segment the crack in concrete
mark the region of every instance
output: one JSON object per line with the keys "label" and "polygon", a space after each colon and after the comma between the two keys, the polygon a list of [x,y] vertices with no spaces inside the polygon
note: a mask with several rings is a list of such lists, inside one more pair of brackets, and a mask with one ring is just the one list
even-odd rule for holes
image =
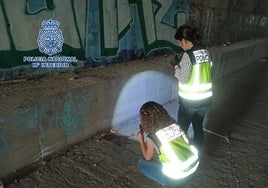
{"label": "crack in concrete", "polygon": [[239,188],[243,187],[241,186],[241,182],[238,170],[236,166],[235,160],[233,156],[233,153],[231,147],[231,135],[225,136],[221,135],[207,129],[203,128],[204,131],[214,135],[223,139],[224,139],[225,143],[226,143],[229,157],[229,161],[231,165],[235,178],[236,182],[238,188]]}
{"label": "crack in concrete", "polygon": [[239,188],[241,188],[241,182],[238,170],[236,165],[235,160],[233,156],[233,154],[231,148],[231,136],[230,134],[227,138],[226,136],[226,143],[229,156],[231,167],[232,165],[233,172],[236,180],[237,186]]}

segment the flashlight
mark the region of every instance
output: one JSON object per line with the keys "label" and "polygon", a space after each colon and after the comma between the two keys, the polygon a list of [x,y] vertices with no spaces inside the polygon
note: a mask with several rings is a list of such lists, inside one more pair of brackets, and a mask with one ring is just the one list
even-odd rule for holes
{"label": "flashlight", "polygon": [[139,126],[141,133],[145,133],[144,132],[143,128],[141,124],[139,124]]}

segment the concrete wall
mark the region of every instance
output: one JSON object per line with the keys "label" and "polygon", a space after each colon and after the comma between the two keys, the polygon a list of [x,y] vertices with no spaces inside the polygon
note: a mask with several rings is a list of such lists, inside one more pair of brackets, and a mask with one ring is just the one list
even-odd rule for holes
{"label": "concrete wall", "polygon": [[[21,67],[23,56],[44,56],[38,49],[37,41],[38,32],[41,28],[40,21],[50,18],[60,21],[64,39],[63,53],[56,55],[75,55],[80,61],[76,64],[72,64],[68,74],[57,74],[64,69],[53,69],[55,74],[51,77],[46,79],[31,80],[17,84],[0,84],[0,178],[24,167],[39,161],[67,146],[83,140],[91,136],[100,130],[104,130],[135,116],[140,106],[144,101],[153,100],[164,103],[174,99],[177,95],[176,81],[173,76],[173,71],[168,62],[172,56],[154,58],[141,64],[141,60],[128,62],[128,60],[140,58],[144,56],[150,57],[178,49],[173,37],[177,27],[188,21],[200,27],[205,40],[209,45],[218,45],[210,48],[214,58],[214,66],[213,75],[215,80],[223,78],[248,65],[259,58],[267,56],[267,38],[262,37],[267,34],[268,22],[267,0],[249,0],[245,1],[221,0],[205,1],[201,0],[179,1],[167,0],[155,1],[143,0],[139,1],[117,0],[77,0],[73,1],[59,0],[44,0],[28,1],[2,0],[0,12],[0,80],[23,78],[29,78],[49,73],[52,69],[33,68],[30,63]],[[72,72],[76,67],[85,69],[89,66],[97,66],[97,68],[87,70],[77,78]],[[220,44],[229,40],[231,45],[224,47]],[[105,72],[101,65],[114,64],[105,68]],[[115,65],[120,62],[124,62],[125,66]]]}
{"label": "concrete wall", "polygon": [[[74,1],[56,0],[51,1],[43,0],[27,1],[3,0],[0,4],[0,28],[2,32],[0,36],[0,79],[12,79],[30,77],[51,73],[56,73],[63,70],[48,69],[40,67],[32,68],[32,63],[23,61],[24,56],[48,56],[40,51],[37,41],[38,35],[44,28],[41,27],[41,21],[51,19],[59,21],[60,25],[58,28],[62,31],[64,42],[62,49],[57,55],[66,56],[75,56],[80,61],[70,63],[70,68],[63,69],[67,72],[77,68],[93,67],[122,62],[146,56],[151,56],[162,51],[167,51],[171,52],[178,48],[174,39],[174,34],[178,26],[188,21],[189,15],[189,5],[188,1],[175,1],[171,0],[159,1],[151,1],[145,0],[139,1],[117,0],[78,0]],[[47,5],[47,2],[53,2],[51,6]]]}
{"label": "concrete wall", "polygon": [[[177,83],[173,75],[173,70],[169,63],[171,56],[165,57],[164,56],[145,61],[134,61],[125,65],[117,64],[106,67],[104,71],[101,67],[82,72],[78,75],[70,74],[64,74],[37,80],[29,81],[24,83],[9,85],[0,85],[1,94],[0,99],[2,103],[0,110],[1,114],[0,119],[0,178],[11,174],[24,167],[39,161],[50,155],[55,153],[60,150],[85,139],[102,130],[111,128],[115,125],[120,123],[138,114],[138,110],[142,103],[149,100],[154,100],[163,104],[176,98],[177,96]],[[253,40],[242,42],[225,47],[212,47],[211,51],[214,57],[214,79],[218,80],[246,66],[260,58],[268,56],[268,38],[263,38],[258,40]]]}
{"label": "concrete wall", "polygon": [[23,83],[11,85],[0,85],[1,94],[0,98],[1,102],[0,115],[1,113],[0,140],[0,175],[1,177],[13,172],[18,169],[38,161],[49,155],[54,153],[63,148],[87,138],[99,131],[110,128],[117,123],[124,121],[136,115],[141,104],[148,100],[154,100],[164,103],[174,98],[176,91],[172,76],[172,68],[168,62],[163,62],[160,58],[142,62],[133,62],[126,65],[118,64],[104,68],[95,68],[79,74],[79,78],[72,79],[74,74],[64,74],[43,79],[30,81]]}
{"label": "concrete wall", "polygon": [[263,38],[250,40],[247,40],[240,42],[235,43],[230,45],[226,47],[220,46],[215,46],[210,48],[211,53],[212,52],[214,60],[213,76],[215,81],[219,79],[223,78],[229,74],[230,74],[247,66],[251,63],[258,59],[263,57],[267,57],[268,50],[267,52],[268,47],[267,43],[268,39],[267,37]]}
{"label": "concrete wall", "polygon": [[[126,62],[135,59],[145,57],[152,57],[162,53],[172,53],[179,50],[176,42],[174,39],[174,34],[177,28],[186,22],[192,23],[198,27],[203,37],[205,43],[211,46],[220,45],[226,42],[236,42],[265,36],[268,32],[268,1],[264,0],[247,0],[243,1],[225,0],[160,0],[156,1],[144,0],[135,1],[123,0],[77,0],[73,1],[67,0],[37,0],[31,1],[22,0],[18,1],[14,0],[2,0],[0,3],[0,28],[1,32],[0,39],[0,80],[9,80],[21,78],[31,78],[46,74],[56,74],[60,72],[71,72],[78,68],[82,69],[121,62]],[[76,56],[79,61],[68,63],[70,67],[60,69],[56,68],[33,67],[32,63],[23,61],[24,56],[48,56],[40,51],[37,41],[39,31],[42,29],[41,22],[50,18],[60,22],[59,29],[63,32],[64,43],[61,52],[55,55],[66,56]]]}
{"label": "concrete wall", "polygon": [[249,39],[262,37],[268,34],[268,29],[266,25],[268,21],[268,1],[264,0],[255,0],[257,1],[249,0],[189,0],[191,13],[189,21],[200,28],[203,38],[206,43],[211,46],[220,45],[226,42],[232,42],[232,43]]}

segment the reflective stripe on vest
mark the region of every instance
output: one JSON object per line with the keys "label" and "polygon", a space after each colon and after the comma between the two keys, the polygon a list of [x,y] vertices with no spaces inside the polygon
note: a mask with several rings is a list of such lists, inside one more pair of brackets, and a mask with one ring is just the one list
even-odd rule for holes
{"label": "reflective stripe on vest", "polygon": [[189,82],[186,84],[179,83],[179,95],[183,98],[190,100],[199,100],[207,98],[212,96],[212,92],[211,71],[211,65],[212,63],[209,55],[207,50],[206,49],[202,49],[200,50],[193,51],[187,52],[190,58],[190,56],[192,56],[191,60],[193,65],[192,66],[192,70]]}
{"label": "reflective stripe on vest", "polygon": [[178,125],[174,124],[169,126],[156,132],[156,136],[157,136],[161,143],[159,159],[162,165],[162,169],[164,174],[171,178],[175,179],[179,179],[184,178],[195,172],[199,164],[198,155],[197,149],[193,146],[188,144],[188,140],[183,131]]}

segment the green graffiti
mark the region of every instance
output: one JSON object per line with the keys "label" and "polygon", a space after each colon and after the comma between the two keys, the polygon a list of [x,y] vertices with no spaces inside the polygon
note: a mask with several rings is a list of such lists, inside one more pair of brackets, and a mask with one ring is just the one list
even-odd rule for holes
{"label": "green graffiti", "polygon": [[6,25],[7,33],[10,43],[10,48],[11,50],[15,50],[15,44],[13,39],[12,36],[10,28],[10,24],[8,18],[5,7],[4,2],[3,0],[0,0],[0,4],[2,11],[4,19]]}
{"label": "green graffiti", "polygon": [[27,0],[26,3],[26,13],[32,15],[36,14],[43,10],[50,9],[48,10],[53,10],[55,7],[53,1],[54,0]]}

